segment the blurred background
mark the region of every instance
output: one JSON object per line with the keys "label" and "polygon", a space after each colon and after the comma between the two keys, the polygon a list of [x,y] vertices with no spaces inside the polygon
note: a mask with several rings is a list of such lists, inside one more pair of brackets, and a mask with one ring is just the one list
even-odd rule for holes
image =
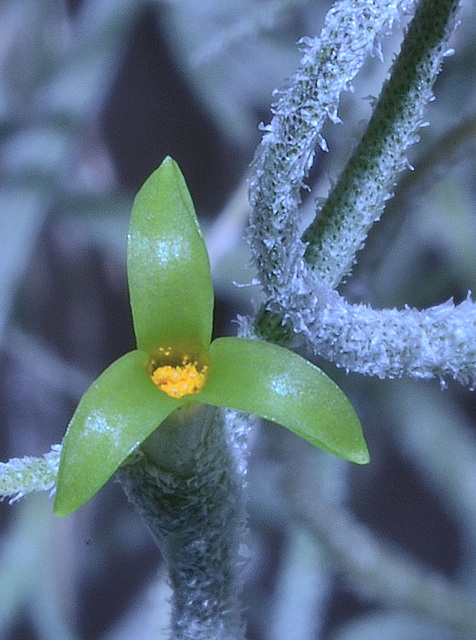
{"label": "blurred background", "polygon": [[[260,136],[258,124],[270,120],[271,93],[296,71],[299,61],[298,38],[318,35],[331,2],[325,0],[0,0],[0,459],[46,453],[62,436],[81,393],[108,364],[134,346],[125,274],[126,233],[133,194],[167,154],[179,161],[192,193],[210,252],[217,297],[215,336],[236,333],[235,315],[253,314],[261,300],[258,286],[236,287],[252,281],[254,273],[243,237],[247,218],[246,175]],[[476,637],[476,421],[474,392],[449,382],[442,391],[439,381],[376,381],[342,373],[331,364],[318,362],[346,391],[360,415],[372,456],[372,464],[360,469],[319,451],[277,426],[264,424],[254,429],[250,450],[248,495],[249,531],[245,549],[243,602],[249,640],[453,640]],[[67,519],[54,519],[51,499],[44,494],[0,506],[0,637],[5,640],[112,640],[166,638],[170,594],[161,557],[117,483],[111,481],[93,500]],[[457,54],[447,59],[426,115],[431,126],[421,131],[421,143],[410,152],[414,171],[404,175],[382,221],[374,228],[353,275],[341,288],[349,299],[379,306],[429,306],[453,298],[459,303],[476,285],[476,8],[473,0],[465,0],[459,28],[451,41]],[[344,124],[325,128],[330,154],[318,152],[303,204],[304,224],[312,219],[315,197],[324,196],[349,155],[370,113],[369,95],[377,96],[402,36],[398,30],[384,44],[385,63],[370,59],[355,83],[355,92],[343,96],[340,113]]]}

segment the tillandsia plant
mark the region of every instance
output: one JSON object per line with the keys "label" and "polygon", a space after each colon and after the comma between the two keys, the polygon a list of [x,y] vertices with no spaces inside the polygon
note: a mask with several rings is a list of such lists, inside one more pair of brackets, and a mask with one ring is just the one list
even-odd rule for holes
{"label": "tillandsia plant", "polygon": [[85,393],[70,423],[62,447],[55,502],[55,514],[64,516],[84,504],[121,467],[119,475],[127,494],[143,514],[168,563],[173,593],[172,631],[174,638],[238,638],[242,635],[241,612],[237,598],[239,533],[243,522],[241,491],[228,437],[213,407],[225,407],[250,413],[275,421],[323,449],[362,465],[370,460],[357,416],[345,395],[320,369],[291,351],[270,343],[242,338],[218,338],[212,342],[213,294],[208,256],[186,183],[176,163],[168,157],[147,180],[134,201],[128,239],[127,270],[137,349],[114,362]]}
{"label": "tillandsia plant", "polygon": [[295,353],[270,343],[234,337],[211,340],[213,313],[213,294],[208,257],[188,189],[178,166],[171,158],[166,158],[141,188],[134,202],[129,229],[127,266],[130,295],[137,349],[114,362],[85,393],[70,423],[63,443],[55,503],[55,514],[67,515],[93,496],[127,458],[175,411],[174,427],[177,431],[181,422],[195,420],[195,412],[183,410],[198,404],[237,409],[277,422],[314,444],[341,457],[362,464],[370,460],[358,419],[345,395],[321,370]]}
{"label": "tillandsia plant", "polygon": [[[398,173],[405,168],[407,148],[417,140],[424,109],[448,47],[447,42],[455,23],[457,0],[340,0],[331,8],[319,37],[302,39],[302,63],[286,89],[276,95],[272,119],[255,156],[250,183],[251,218],[249,240],[266,302],[256,319],[242,325],[242,337],[212,339],[213,295],[208,258],[189,192],[178,166],[169,157],[149,178],[136,197],[131,217],[127,263],[130,295],[137,348],[112,364],[86,392],[72,419],[62,444],[40,459],[15,459],[0,467],[0,494],[14,499],[32,491],[56,488],[55,513],[65,516],[87,502],[116,471],[127,494],[140,510],[166,557],[173,591],[171,628],[173,640],[237,640],[243,637],[239,592],[240,543],[245,525],[243,494],[247,422],[240,412],[257,415],[282,425],[316,446],[361,465],[370,459],[357,416],[342,391],[318,367],[273,342],[299,336],[311,350],[349,371],[381,377],[450,378],[474,388],[476,377],[476,306],[469,297],[456,307],[452,302],[428,309],[377,309],[349,302],[336,290],[350,271],[370,229],[392,195]],[[367,130],[325,203],[318,206],[315,219],[303,236],[299,212],[301,191],[313,160],[316,144],[327,147],[320,130],[327,119],[337,124],[340,94],[349,87],[369,54],[380,52],[380,38],[389,33],[402,13],[415,11],[401,50],[374,110]]]}

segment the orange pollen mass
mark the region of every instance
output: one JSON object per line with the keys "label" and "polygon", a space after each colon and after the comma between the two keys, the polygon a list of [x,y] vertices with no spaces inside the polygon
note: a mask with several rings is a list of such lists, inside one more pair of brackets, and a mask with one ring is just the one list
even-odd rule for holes
{"label": "orange pollen mass", "polygon": [[207,366],[203,366],[199,371],[197,362],[190,362],[188,356],[185,355],[182,361],[182,365],[174,366],[166,365],[157,367],[152,373],[151,378],[155,385],[170,396],[176,398],[180,398],[186,395],[194,394],[200,391],[205,383]]}

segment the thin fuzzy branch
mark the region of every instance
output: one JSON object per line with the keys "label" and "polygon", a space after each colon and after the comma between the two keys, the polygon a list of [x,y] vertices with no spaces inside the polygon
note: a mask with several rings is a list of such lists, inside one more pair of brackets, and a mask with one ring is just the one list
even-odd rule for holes
{"label": "thin fuzzy branch", "polygon": [[[371,243],[359,258],[356,275],[362,279],[362,274],[372,274],[378,271],[379,275],[377,280],[363,276],[366,283],[367,295],[373,296],[385,283],[385,273],[388,268],[387,264],[382,267],[388,253],[388,237],[396,238],[399,233],[405,233],[406,226],[415,209],[415,204],[424,201],[428,192],[438,180],[443,179],[447,172],[453,170],[456,165],[476,151],[476,112],[465,116],[428,147],[415,163],[414,170],[403,174],[396,191],[398,196],[387,204],[386,213],[377,228]],[[444,154],[440,153],[442,149],[446,150]]]}
{"label": "thin fuzzy branch", "polygon": [[335,123],[339,122],[337,108],[342,91],[350,89],[352,81],[362,66],[368,54],[380,51],[378,39],[389,32],[401,11],[408,9],[413,3],[408,0],[389,0],[378,2],[371,0],[340,0],[327,15],[325,25],[318,39],[302,38],[303,55],[299,68],[289,89],[276,93],[277,100],[272,107],[273,115],[271,123],[264,128],[265,134],[255,156],[250,184],[250,202],[254,208],[250,225],[250,244],[258,269],[258,276],[267,295],[279,298],[284,290],[293,282],[304,248],[298,237],[299,218],[296,211],[300,201],[300,192],[312,162],[316,144],[326,147],[320,131],[327,118]]}
{"label": "thin fuzzy branch", "polygon": [[407,307],[403,310],[391,309],[376,310],[364,304],[352,305],[335,291],[322,287],[314,305],[295,316],[289,316],[294,326],[305,335],[319,354],[349,371],[385,378],[408,376],[419,378],[449,377],[473,389],[476,385],[476,304],[468,298],[456,306],[451,301],[421,311]]}
{"label": "thin fuzzy branch", "polygon": [[349,273],[357,251],[362,248],[370,228],[380,217],[387,201],[393,194],[393,189],[398,175],[408,164],[406,153],[409,147],[418,141],[417,131],[423,124],[424,108],[432,98],[432,88],[441,67],[447,48],[447,42],[454,28],[458,0],[421,0],[405,38],[401,52],[396,61],[390,78],[385,84],[366,131],[340,178],[323,206],[317,213],[317,218],[304,235],[304,240],[309,243],[305,253],[305,258],[315,271],[319,281],[334,287]]}
{"label": "thin fuzzy branch", "polygon": [[51,451],[40,457],[34,457],[26,456],[22,458],[13,458],[5,463],[0,463],[0,499],[9,498],[11,503],[30,493],[42,491],[50,491],[54,488],[58,471],[61,449],[61,445],[58,444],[51,447]]}
{"label": "thin fuzzy branch", "polygon": [[[292,92],[294,87],[309,86],[315,75],[315,69],[301,67],[289,92],[281,95],[273,121],[259,151],[250,191],[255,210],[253,230],[258,237],[252,248],[263,280],[263,268],[272,270],[263,284],[269,297],[267,308],[295,332],[304,336],[316,352],[348,370],[381,377],[398,377],[406,375],[423,378],[448,376],[473,388],[476,384],[476,306],[468,299],[456,308],[451,302],[423,311],[408,308],[376,310],[364,305],[351,305],[332,290],[348,271],[372,224],[379,216],[391,193],[397,174],[406,165],[405,151],[417,138],[417,130],[422,125],[423,109],[432,96],[432,88],[447,48],[447,41],[455,23],[458,0],[422,0],[409,29],[399,58],[385,87],[366,134],[316,222],[305,237],[312,242],[305,257],[314,262],[314,272],[298,257],[303,245],[291,248],[296,224],[295,212],[306,161],[313,157],[307,146],[312,137],[310,120],[303,123],[303,112],[307,115],[308,102],[302,102],[300,110],[291,100],[304,99],[302,94]],[[329,56],[325,40],[320,37],[325,56]],[[299,141],[294,137],[299,128],[305,129]],[[280,182],[285,177],[290,182],[286,190]],[[314,142],[320,123],[315,119]],[[335,99],[333,117],[337,117],[337,99]],[[259,242],[269,251],[259,252]],[[271,205],[263,206],[267,198]],[[257,329],[263,335],[262,325]]]}

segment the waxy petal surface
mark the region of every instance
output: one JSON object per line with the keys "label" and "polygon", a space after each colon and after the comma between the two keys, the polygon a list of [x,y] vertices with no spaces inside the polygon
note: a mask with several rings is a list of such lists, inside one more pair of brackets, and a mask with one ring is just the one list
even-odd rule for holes
{"label": "waxy petal surface", "polygon": [[91,498],[114,473],[129,454],[153,432],[158,426],[180,403],[158,390],[152,382],[146,370],[148,355],[141,351],[133,351],[123,356],[106,369],[84,394],[71,420],[63,442],[54,512],[60,516],[69,514]]}
{"label": "waxy petal surface", "polygon": [[266,342],[236,338],[219,338],[213,342],[210,348],[210,365],[207,382],[202,392],[197,395],[201,402],[241,410],[273,421],[287,428],[313,444],[338,456],[359,464],[369,463],[369,455],[358,418],[346,396],[332,380],[318,368],[298,355],[285,349]]}
{"label": "waxy petal surface", "polygon": [[131,305],[138,348],[154,355],[158,346],[174,347],[193,352],[194,356],[207,349],[210,343],[213,317],[213,293],[208,255],[200,230],[189,191],[178,165],[169,156],[147,180],[135,198],[129,227],[127,265]]}

